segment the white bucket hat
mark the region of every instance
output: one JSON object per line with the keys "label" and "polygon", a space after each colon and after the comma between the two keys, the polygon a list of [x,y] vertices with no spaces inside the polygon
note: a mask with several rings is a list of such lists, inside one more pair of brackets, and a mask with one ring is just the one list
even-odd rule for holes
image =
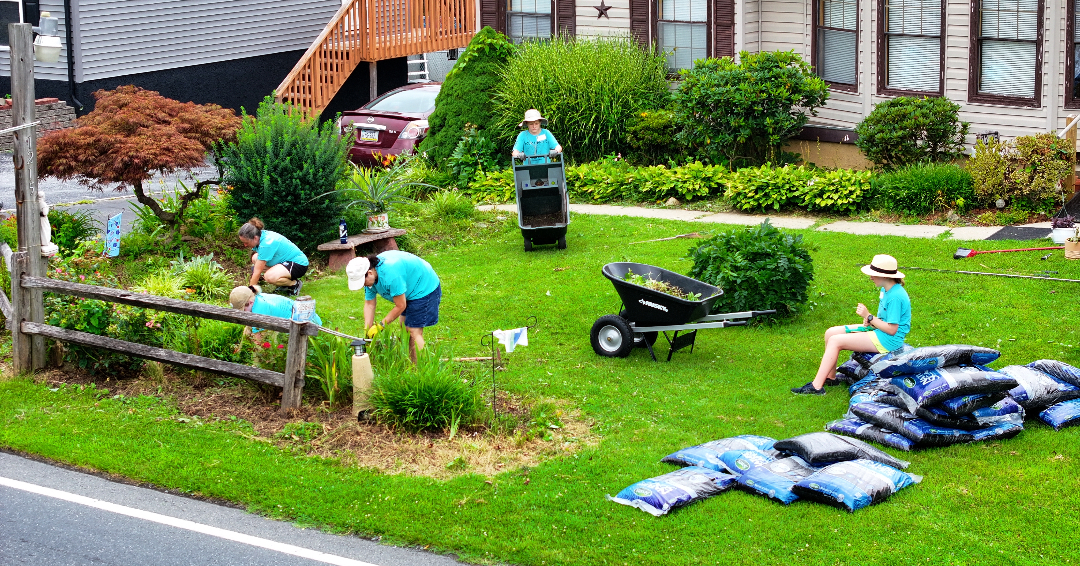
{"label": "white bucket hat", "polygon": [[365,281],[366,275],[369,270],[370,266],[368,259],[363,257],[358,257],[349,261],[346,267],[346,272],[348,279],[348,288],[352,291],[356,291],[365,287]]}
{"label": "white bucket hat", "polygon": [[519,128],[525,128],[527,122],[540,121],[541,127],[546,127],[548,123],[547,119],[542,117],[539,111],[535,109],[530,109],[525,112],[523,121],[519,123]]}
{"label": "white bucket hat", "polygon": [[892,256],[883,254],[875,255],[871,263],[862,267],[861,271],[865,274],[870,276],[900,279],[905,277],[903,273],[898,271],[898,264],[896,259]]}

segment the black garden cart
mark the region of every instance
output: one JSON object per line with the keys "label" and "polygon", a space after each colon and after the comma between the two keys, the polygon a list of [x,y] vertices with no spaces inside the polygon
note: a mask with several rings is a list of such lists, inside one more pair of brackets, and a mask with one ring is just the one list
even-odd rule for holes
{"label": "black garden cart", "polygon": [[531,251],[534,245],[555,244],[558,249],[565,249],[567,232],[569,205],[562,154],[556,154],[546,158],[546,163],[528,163],[532,158],[514,159],[514,170],[515,188],[519,225],[524,241],[524,251]]}
{"label": "black garden cart", "polygon": [[[607,357],[627,357],[634,347],[646,347],[655,361],[653,345],[661,331],[669,344],[668,362],[676,351],[688,347],[693,351],[697,330],[745,325],[748,319],[762,315],[775,313],[775,310],[754,311],[709,315],[711,307],[723,292],[718,287],[651,265],[628,262],[607,263],[601,271],[614,285],[623,305],[620,315],[603,315],[594,324],[591,331],[591,341],[595,353]],[[637,275],[664,282],[701,298],[697,300],[682,299],[626,280],[630,271]]]}

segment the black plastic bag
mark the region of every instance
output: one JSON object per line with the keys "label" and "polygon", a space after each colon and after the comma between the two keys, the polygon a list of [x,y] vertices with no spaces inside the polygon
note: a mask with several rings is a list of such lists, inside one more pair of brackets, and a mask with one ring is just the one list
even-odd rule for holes
{"label": "black plastic bag", "polygon": [[999,370],[1016,380],[1017,386],[1009,391],[1009,395],[1028,411],[1038,412],[1052,405],[1073,399],[1080,398],[1080,388],[1058,380],[1045,373],[1027,366],[1010,365]]}
{"label": "black plastic bag", "polygon": [[912,375],[936,369],[960,365],[983,365],[994,361],[1000,356],[1000,352],[990,348],[968,345],[954,344],[916,348],[905,353],[876,362],[870,367],[871,371],[882,377],[892,377],[900,375]]}
{"label": "black plastic bag", "polygon": [[898,459],[858,439],[839,436],[828,432],[813,432],[779,441],[774,445],[775,449],[799,456],[811,466],[820,466],[842,461],[853,460],[860,458],[868,459],[901,469],[906,468],[910,462]]}

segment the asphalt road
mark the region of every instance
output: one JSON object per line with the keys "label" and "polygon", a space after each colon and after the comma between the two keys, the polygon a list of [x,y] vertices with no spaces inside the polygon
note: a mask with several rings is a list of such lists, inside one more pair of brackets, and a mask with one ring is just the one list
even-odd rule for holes
{"label": "asphalt road", "polygon": [[344,566],[450,566],[463,564],[452,558],[415,549],[392,547],[356,537],[332,535],[253,515],[241,510],[120,483],[0,452],[0,566],[313,566],[329,564]]}

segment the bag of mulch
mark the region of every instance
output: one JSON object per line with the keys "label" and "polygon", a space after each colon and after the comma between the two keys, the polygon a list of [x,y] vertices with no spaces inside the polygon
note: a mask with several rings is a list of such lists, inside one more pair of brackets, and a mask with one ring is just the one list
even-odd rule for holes
{"label": "bag of mulch", "polygon": [[848,360],[842,364],[836,369],[835,378],[842,383],[850,385],[862,379],[867,372],[856,360]]}
{"label": "bag of mulch", "polygon": [[760,450],[773,459],[778,453],[772,448],[776,440],[768,437],[756,435],[740,435],[707,442],[696,446],[680,450],[662,458],[662,462],[686,466],[699,466],[718,471],[728,471],[720,457],[723,453],[732,450]]}
{"label": "bag of mulch", "polygon": [[983,394],[965,395],[946,400],[936,405],[951,416],[958,416],[967,415],[978,409],[989,407],[1008,397],[1007,391],[991,394]]}
{"label": "bag of mulch", "polygon": [[971,432],[953,428],[936,426],[907,412],[902,408],[882,403],[863,403],[851,407],[852,412],[860,419],[864,421],[898,433],[911,440],[917,447],[938,446],[947,446],[952,444],[968,442],[972,440]]}
{"label": "bag of mulch", "polygon": [[905,451],[911,451],[915,446],[914,442],[900,434],[863,421],[856,418],[846,418],[835,420],[827,423],[825,428],[830,432],[847,436],[852,436],[867,441],[875,442],[885,446]]}
{"label": "bag of mulch", "polygon": [[908,467],[909,462],[898,459],[858,439],[839,436],[828,432],[813,432],[779,441],[773,446],[776,450],[799,456],[811,466],[821,466],[842,461],[852,460],[860,458],[872,460],[901,469]]}
{"label": "bag of mulch", "polygon": [[984,367],[946,367],[917,374],[892,378],[883,389],[899,398],[895,400],[913,415],[918,407],[938,404],[952,398],[974,394],[993,394],[1007,391],[1016,386],[1016,380],[1009,376]]}
{"label": "bag of mulch", "polygon": [[987,426],[1002,421],[1023,422],[1026,415],[1025,409],[1011,397],[1007,397],[989,407],[977,409],[970,414],[982,425]]}
{"label": "bag of mulch", "polygon": [[917,408],[915,416],[935,426],[968,430],[972,430],[981,428],[985,425],[981,423],[977,419],[969,414],[965,415],[955,416],[951,415],[939,406],[928,406]]}
{"label": "bag of mulch", "polygon": [[717,494],[733,486],[736,478],[731,475],[695,466],[690,466],[656,477],[635,483],[620,491],[615,497],[607,496],[610,501],[640,509],[655,516],[661,516],[674,509]]}
{"label": "bag of mulch", "polygon": [[1026,366],[1047,374],[1058,380],[1080,388],[1080,368],[1056,360],[1042,359],[1030,363]]}
{"label": "bag of mulch", "polygon": [[922,480],[921,476],[910,474],[878,462],[862,459],[833,464],[798,482],[792,489],[797,496],[843,508],[851,512],[885,500],[901,489]]}
{"label": "bag of mulch", "polygon": [[913,375],[940,368],[962,365],[982,365],[995,361],[1000,355],[999,351],[989,348],[967,345],[957,345],[956,344],[916,348],[905,353],[876,362],[870,367],[871,371],[882,377],[894,377],[900,375]]}
{"label": "bag of mulch", "polygon": [[1080,425],[1080,399],[1076,399],[1053,405],[1039,413],[1039,417],[1042,421],[1058,430],[1072,426]]}
{"label": "bag of mulch", "polygon": [[738,476],[750,469],[754,467],[766,464],[776,459],[761,450],[751,449],[749,450],[730,450],[725,452],[720,455],[720,459],[726,471],[731,474]]}
{"label": "bag of mulch", "polygon": [[796,456],[777,460],[751,468],[737,478],[737,486],[746,491],[759,494],[781,502],[786,505],[798,499],[792,490],[795,483],[814,474],[818,470],[810,466],[803,460]]}
{"label": "bag of mulch", "polygon": [[1001,368],[1001,373],[1008,375],[1017,381],[1017,386],[1009,390],[1009,395],[1028,411],[1040,411],[1052,405],[1072,399],[1080,398],[1080,388],[1058,380],[1045,373],[1030,367],[1014,365]]}
{"label": "bag of mulch", "polygon": [[1018,415],[1014,414],[1003,417],[1002,418],[1006,420],[1001,420],[987,427],[977,430],[971,432],[974,442],[993,440],[1001,440],[1011,438],[1023,431],[1023,425],[1022,418]]}
{"label": "bag of mulch", "polygon": [[868,372],[875,363],[891,359],[913,351],[915,348],[905,343],[901,347],[886,353],[853,352],[851,358],[862,366]]}

